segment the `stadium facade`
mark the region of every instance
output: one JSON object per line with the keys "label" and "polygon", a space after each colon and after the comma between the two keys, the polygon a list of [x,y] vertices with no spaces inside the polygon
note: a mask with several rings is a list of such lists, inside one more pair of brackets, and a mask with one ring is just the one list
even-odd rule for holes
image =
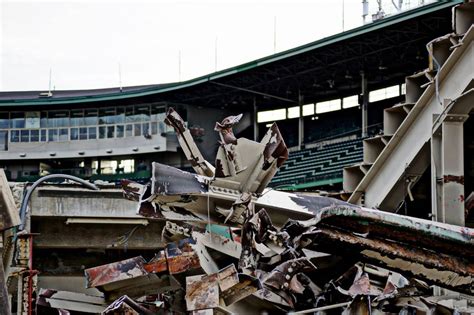
{"label": "stadium facade", "polygon": [[[140,256],[153,263],[158,249],[167,248],[162,236],[167,232],[180,233],[186,230],[174,223],[188,223],[186,207],[195,207],[209,216],[233,209],[240,192],[223,180],[208,185],[213,191],[190,197],[187,185],[195,176],[175,169],[176,178],[160,180],[152,172],[152,161],[184,169],[193,167],[181,150],[175,132],[164,123],[166,109],[173,107],[183,119],[204,158],[212,162],[220,145],[214,123],[229,115],[244,114],[233,130],[236,136],[259,140],[275,120],[291,153],[270,184],[273,188],[260,195],[260,206],[280,215],[273,223],[282,225],[294,210],[320,210],[328,204],[309,204],[308,200],[326,199],[312,193],[286,194],[277,190],[324,190],[336,192],[338,198],[349,201],[354,208],[328,209],[337,213],[322,220],[325,229],[344,232],[346,242],[336,246],[330,241],[326,249],[336,256],[322,256],[321,280],[324,285],[336,270],[344,271],[365,253],[389,269],[407,271],[417,270],[407,257],[421,265],[427,262],[440,269],[428,269],[427,279],[434,274],[438,283],[448,289],[463,283],[458,276],[472,277],[472,272],[448,259],[446,264],[432,263],[449,256],[469,262],[472,257],[473,195],[473,125],[471,117],[474,81],[474,12],[472,3],[459,6],[460,0],[434,3],[275,55],[189,81],[170,84],[78,91],[32,91],[0,93],[0,169],[4,168],[11,182],[33,181],[46,174],[71,174],[95,182],[101,189],[89,190],[69,184],[43,185],[32,192],[29,211],[22,216],[21,233],[14,229],[5,229],[1,246],[6,281],[5,290],[13,310],[25,314],[33,305],[33,292],[49,303],[37,304],[47,309],[78,306],[79,310],[97,313],[105,308],[105,302],[125,294],[155,294],[160,278],[151,272],[130,280],[126,272],[118,272],[121,284],[104,285],[106,296],[94,286],[84,287],[84,270],[114,266],[116,262]],[[123,191],[105,182],[117,183],[123,178],[137,181],[168,182],[177,192],[172,196],[156,193],[166,207],[147,212],[146,188],[139,197],[133,183],[124,191],[131,197],[139,198],[143,212],[137,214],[137,202],[123,199]],[[223,245],[226,241],[208,245],[214,256],[240,258],[241,252]],[[31,186],[21,183],[9,183],[18,202]],[[389,243],[395,245],[397,256],[376,252]],[[359,250],[359,244],[374,240],[372,250]],[[255,312],[261,305],[252,301],[244,309]],[[453,267],[457,275],[444,273],[446,265]],[[212,207],[221,198],[225,207]],[[99,304],[91,300],[90,295],[101,298]],[[464,303],[468,298],[461,294],[457,297]],[[348,257],[339,261],[339,251]],[[6,180],[0,177],[0,185],[7,186]],[[11,214],[17,210],[11,200]],[[460,244],[451,242],[453,237],[461,240]],[[444,291],[438,288],[434,295],[441,295]],[[423,247],[423,254],[412,249]],[[382,274],[376,271],[375,280]]]}
{"label": "stadium facade", "polygon": [[0,92],[0,166],[4,167],[10,180],[31,181],[47,173],[67,173],[90,179],[117,181],[121,178],[149,179],[150,163],[154,160],[183,168],[190,167],[180,153],[171,130],[162,123],[166,107],[175,107],[186,121],[207,159],[215,155],[217,135],[211,122],[231,114],[244,113],[244,117],[236,130],[237,135],[257,139],[272,121],[277,120],[288,146],[296,150],[314,147],[323,141],[354,140],[337,152],[327,154],[328,158],[317,165],[322,171],[295,176],[277,177],[273,185],[295,189],[302,187],[340,189],[342,180],[342,167],[362,160],[362,138],[381,131],[384,109],[402,101],[405,93],[405,77],[412,74],[426,64],[426,44],[429,39],[449,32],[451,8],[457,2],[443,2],[432,4],[394,16],[275,55],[189,81],[170,84],[91,90],[7,92]]}

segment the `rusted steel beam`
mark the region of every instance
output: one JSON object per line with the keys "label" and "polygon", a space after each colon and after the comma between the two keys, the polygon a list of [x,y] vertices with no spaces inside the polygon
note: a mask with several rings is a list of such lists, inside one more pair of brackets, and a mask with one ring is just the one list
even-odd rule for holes
{"label": "rusted steel beam", "polygon": [[11,228],[12,227],[17,226],[21,223],[19,214],[18,209],[15,204],[13,196],[3,169],[0,169],[0,231]]}
{"label": "rusted steel beam", "polygon": [[310,238],[313,242],[317,244],[316,247],[327,252],[344,256],[343,251],[346,251],[345,255],[360,253],[361,257],[377,265],[401,272],[437,285],[458,291],[470,294],[474,292],[473,282],[474,276],[474,266],[471,261],[466,259],[461,256],[453,256],[444,254],[421,248],[411,247],[391,241],[374,239],[371,239],[351,233],[327,228],[319,228],[316,232],[303,236],[303,238]]}

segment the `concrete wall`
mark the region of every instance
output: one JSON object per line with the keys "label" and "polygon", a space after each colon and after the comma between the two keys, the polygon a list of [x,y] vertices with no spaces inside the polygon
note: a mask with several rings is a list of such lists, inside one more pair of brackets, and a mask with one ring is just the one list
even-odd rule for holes
{"label": "concrete wall", "polygon": [[143,218],[136,214],[137,202],[124,199],[121,189],[102,189],[98,191],[94,191],[83,188],[72,187],[62,188],[55,186],[47,186],[36,189],[32,196],[30,203],[33,217],[86,217],[111,218]]}
{"label": "concrete wall", "polygon": [[153,135],[151,139],[147,139],[142,136],[120,138],[108,139],[86,140],[55,142],[16,143],[9,143],[9,151],[2,152],[0,156],[0,160],[17,160],[49,158],[66,158],[89,157],[106,156],[129,155],[165,151],[168,149],[175,151],[175,147],[168,148],[167,138],[160,135]]}

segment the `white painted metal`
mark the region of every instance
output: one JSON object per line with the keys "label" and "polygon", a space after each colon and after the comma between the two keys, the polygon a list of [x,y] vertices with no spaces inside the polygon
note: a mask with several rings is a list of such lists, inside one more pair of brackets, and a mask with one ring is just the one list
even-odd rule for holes
{"label": "white painted metal", "polygon": [[[433,115],[440,114],[443,108],[439,103],[436,93],[435,84],[431,84],[422,95],[399,128],[366,175],[359,184],[349,199],[350,203],[360,203],[362,194],[365,194],[365,206],[377,208],[385,201],[389,194],[395,187],[404,174],[407,167],[411,164],[419,161],[414,160],[431,137],[433,121]],[[463,39],[463,44],[455,49],[440,70],[436,78],[439,82],[439,93],[441,98],[453,99],[457,98],[471,81],[474,75],[474,46],[473,42],[474,36],[474,26],[472,26]],[[429,159],[420,164],[429,165]]]}
{"label": "white painted metal", "polygon": [[447,121],[443,123],[442,130],[441,152],[442,152],[441,166],[443,178],[456,177],[458,180],[450,179],[442,181],[442,207],[444,214],[444,222],[451,224],[465,226],[464,201],[464,183],[459,182],[460,177],[464,178],[464,162],[463,139],[463,121]]}

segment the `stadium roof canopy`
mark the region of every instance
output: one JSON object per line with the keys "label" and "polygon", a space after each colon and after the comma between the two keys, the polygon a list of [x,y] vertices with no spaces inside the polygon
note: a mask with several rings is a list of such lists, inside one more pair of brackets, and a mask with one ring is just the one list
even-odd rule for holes
{"label": "stadium roof canopy", "polygon": [[369,90],[402,82],[406,76],[426,67],[428,63],[426,45],[431,39],[451,32],[451,7],[463,1],[441,1],[385,18],[378,21],[301,46],[231,68],[183,82],[132,87],[100,89],[92,90],[54,91],[51,97],[41,97],[40,93],[45,91],[0,92],[0,106],[15,106],[54,105],[123,100],[137,103],[137,98],[144,101],[163,101],[203,106],[242,110],[242,107],[253,106],[254,102],[262,109],[290,106],[357,94],[361,91],[360,74],[363,70],[368,77]]}

